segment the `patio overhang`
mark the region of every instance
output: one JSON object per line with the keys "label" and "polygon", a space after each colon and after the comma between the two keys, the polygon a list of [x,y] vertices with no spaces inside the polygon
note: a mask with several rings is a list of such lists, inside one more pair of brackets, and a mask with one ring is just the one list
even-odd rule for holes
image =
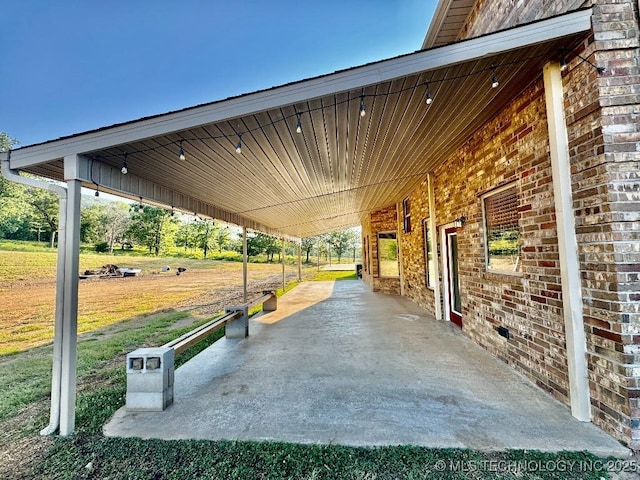
{"label": "patio overhang", "polygon": [[[428,172],[433,170],[536,78],[541,78],[543,66],[575,48],[591,29],[591,12],[589,8],[484,36],[216,102],[120,124],[14,150],[9,157],[9,167],[57,180],[80,180],[83,186],[155,204],[213,217],[253,229],[292,238],[306,237],[359,224],[367,212],[398,202],[424,180]],[[74,158],[75,167],[64,169],[65,158]],[[125,176],[119,170],[126,157],[128,172]],[[501,84],[491,89],[494,72]],[[241,137],[242,154],[235,153],[236,145]],[[181,145],[185,153],[185,160],[177,159]],[[366,115],[360,116],[361,102],[365,105]],[[427,91],[434,103],[426,105]],[[295,132],[299,118],[302,132]]]}

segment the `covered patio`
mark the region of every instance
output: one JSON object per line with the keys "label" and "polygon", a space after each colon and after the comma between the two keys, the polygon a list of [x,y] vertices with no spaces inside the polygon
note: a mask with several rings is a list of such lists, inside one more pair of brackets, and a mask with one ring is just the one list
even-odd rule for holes
{"label": "covered patio", "polygon": [[241,340],[222,339],[175,371],[175,402],[164,412],[131,413],[122,408],[104,428],[105,435],[164,439],[261,440],[367,446],[408,444],[432,447],[470,448],[483,450],[532,449],[545,451],[586,450],[599,455],[626,455],[627,449],[594,425],[580,422],[561,404],[465,337],[453,324],[436,320],[406,298],[372,293],[359,281],[305,282],[281,298],[277,310],[252,319],[250,336]]}
{"label": "covered patio", "polygon": [[[507,30],[270,89],[20,148],[3,156],[2,173],[12,179],[29,183],[19,172],[36,174],[67,183],[65,187],[51,186],[61,197],[61,230],[58,267],[58,284],[51,423],[48,433],[58,430],[65,436],[75,429],[77,286],[81,187],[112,193],[150,204],[234,223],[247,228],[294,240],[359,224],[367,212],[399,202],[480,127],[518,95],[547,66],[560,79],[560,60],[568,56],[590,34],[591,9],[585,9]],[[313,325],[328,330],[311,335],[306,327],[298,333],[315,340],[320,353],[325,343],[342,342],[345,332],[366,333],[366,315],[332,331],[330,321]],[[405,350],[424,351],[430,333],[406,331],[406,335],[393,336],[399,363]],[[389,359],[371,343],[366,363],[344,363],[359,372],[369,362],[384,363]],[[258,331],[274,342],[264,347],[276,355],[277,335],[266,335],[294,323],[288,319]],[[403,382],[390,389],[390,393],[413,387],[421,401],[430,402],[429,391],[415,382]],[[252,337],[232,350],[255,356],[259,350]],[[405,300],[374,296],[382,311]],[[490,409],[492,396],[468,398],[479,409]],[[406,379],[415,374],[425,382],[430,363],[422,371],[407,364]],[[393,320],[399,332],[423,324],[405,319]],[[297,357],[288,358],[293,372],[307,352],[301,348]],[[459,360],[450,346],[439,354],[455,363]],[[451,402],[465,391],[464,383],[449,392]],[[347,361],[352,350],[347,341],[339,351]],[[556,95],[561,95],[561,80],[551,85]],[[355,385],[343,384],[343,393],[355,392]],[[496,366],[502,375],[511,375],[506,366]],[[209,400],[222,403],[231,394]],[[343,441],[355,441],[355,429]],[[452,403],[445,409],[452,413],[459,409]],[[452,338],[459,337],[454,331],[444,332]],[[287,348],[300,348],[291,340]],[[242,402],[233,408],[242,411]],[[384,399],[394,405],[392,396]]]}

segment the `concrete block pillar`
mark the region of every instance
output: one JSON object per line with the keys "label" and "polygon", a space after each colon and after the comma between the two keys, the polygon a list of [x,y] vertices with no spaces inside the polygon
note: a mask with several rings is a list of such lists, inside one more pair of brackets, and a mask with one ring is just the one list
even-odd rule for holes
{"label": "concrete block pillar", "polygon": [[241,312],[242,314],[239,318],[226,324],[225,333],[226,338],[233,339],[244,338],[249,335],[249,327],[248,306],[244,305],[237,306],[232,306],[225,309],[225,313]]}
{"label": "concrete block pillar", "polygon": [[273,291],[263,291],[263,295],[272,294],[272,297],[263,303],[263,312],[267,312],[276,311],[277,309],[277,297]]}
{"label": "concrete block pillar", "polygon": [[127,354],[127,377],[126,410],[131,411],[162,411],[170,405],[173,401],[174,371],[174,348],[162,347],[156,348],[141,348]]}

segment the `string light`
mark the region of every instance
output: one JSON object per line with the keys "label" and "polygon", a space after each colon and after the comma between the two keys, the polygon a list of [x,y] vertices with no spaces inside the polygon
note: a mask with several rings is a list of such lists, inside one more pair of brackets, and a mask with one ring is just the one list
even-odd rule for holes
{"label": "string light", "polygon": [[[365,97],[386,97],[398,94],[421,87],[426,85],[425,104],[432,105],[434,98],[430,88],[431,84],[440,84],[479,75],[489,71],[493,72],[492,79],[492,88],[496,88],[500,85],[496,72],[497,68],[512,65],[521,64],[533,59],[549,56],[549,52],[521,59],[492,66],[479,71],[434,80],[430,80],[407,87],[383,93],[365,94],[364,91],[356,96],[352,96],[343,100],[302,111],[297,111],[291,115],[281,117],[265,124],[260,124],[241,133],[234,133],[238,140],[235,146],[238,154],[242,154],[242,134],[260,130],[291,118],[295,115],[296,121],[296,133],[302,133],[302,125],[301,118],[303,114],[335,107],[342,104],[351,102],[360,97],[360,106],[359,110],[362,117],[367,116]],[[207,134],[180,139],[180,149],[184,155],[183,142],[208,140],[229,139],[234,138],[230,135],[226,134],[213,135]],[[154,151],[174,145],[176,141],[172,140],[165,143],[139,149],[131,153],[144,153]],[[597,69],[600,74],[606,70],[595,65],[575,52],[570,52]],[[123,154],[101,154],[91,158],[95,160],[100,158],[121,157]],[[125,169],[122,173],[128,172],[127,155],[125,152],[125,160],[122,165]],[[566,55],[566,50],[561,52],[562,56]]]}
{"label": "string light", "polygon": [[183,161],[186,159],[183,147],[183,140],[180,141],[179,156],[179,160]]}
{"label": "string light", "polygon": [[99,197],[99,186],[97,183],[96,186],[95,197]]}
{"label": "string light", "polygon": [[175,211],[174,206],[171,206],[171,214],[169,214],[173,217],[175,215]]}
{"label": "string light", "polygon": [[296,129],[296,133],[301,134],[302,132],[301,114],[299,113],[297,113],[297,120]]}
{"label": "string light", "polygon": [[494,89],[498,87],[499,85],[499,81],[496,72],[496,67],[492,67],[493,73],[492,83],[491,85]]}
{"label": "string light", "polygon": [[120,170],[123,175],[125,175],[128,173],[128,169],[127,158],[128,155],[125,151],[124,155],[124,159]]}
{"label": "string light", "polygon": [[142,212],[144,209],[142,202],[142,198],[140,195],[139,199],[140,199],[139,207],[139,211]]}
{"label": "string light", "polygon": [[426,103],[427,105],[431,105],[433,101],[432,95],[431,95],[429,87],[429,83],[427,83],[426,98]]}
{"label": "string light", "polygon": [[561,60],[560,65],[561,71],[566,71],[566,70],[568,66],[567,61],[565,56],[563,55],[562,59]]}

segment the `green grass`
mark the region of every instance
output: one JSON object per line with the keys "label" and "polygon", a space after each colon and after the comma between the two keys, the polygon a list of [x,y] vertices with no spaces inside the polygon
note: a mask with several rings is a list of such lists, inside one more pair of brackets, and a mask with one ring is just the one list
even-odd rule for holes
{"label": "green grass", "polygon": [[355,271],[321,271],[314,275],[312,281],[320,281],[333,280],[337,281],[344,280],[359,280]]}
{"label": "green grass", "polygon": [[[80,381],[88,377],[105,385],[116,381],[124,383],[124,364],[112,365],[114,359],[140,347],[162,345],[210,319],[201,319],[188,326],[176,329],[172,328],[174,323],[188,316],[186,313],[169,311],[143,322],[124,322],[106,333],[99,331],[80,339],[78,345],[78,376]],[[45,346],[32,349],[27,352],[3,358],[0,364],[0,390],[4,394],[0,396],[0,420],[16,414],[30,404],[47,397],[50,393],[50,381],[52,361],[52,346]],[[197,347],[206,348],[207,342],[202,342]],[[184,354],[193,354],[189,349]],[[220,332],[217,338],[224,334]]]}

